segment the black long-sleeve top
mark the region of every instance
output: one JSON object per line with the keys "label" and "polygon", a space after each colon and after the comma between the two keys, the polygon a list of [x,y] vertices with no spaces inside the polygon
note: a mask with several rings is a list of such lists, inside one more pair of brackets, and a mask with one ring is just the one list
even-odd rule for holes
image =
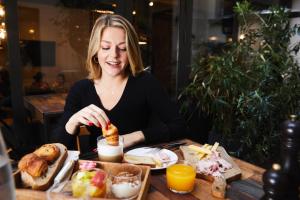
{"label": "black long-sleeve top", "polygon": [[[55,130],[54,137],[56,141],[65,143],[69,147],[68,141],[73,137],[65,131],[65,125],[72,115],[88,105],[93,104],[104,110],[110,120],[118,129],[120,135],[129,133],[140,130],[144,133],[146,143],[150,143],[166,141],[180,137],[181,134],[184,134],[185,128],[185,124],[178,112],[178,110],[175,105],[170,99],[167,94],[156,79],[149,72],[143,72],[135,77],[130,75],[122,95],[118,103],[110,110],[105,109],[96,91],[93,81],[88,79],[81,80],[75,83],[71,88],[67,97],[63,115],[60,120],[59,127]],[[95,126],[86,127],[91,134],[90,137],[90,145],[95,148],[96,145],[96,138],[102,134],[101,129]]]}

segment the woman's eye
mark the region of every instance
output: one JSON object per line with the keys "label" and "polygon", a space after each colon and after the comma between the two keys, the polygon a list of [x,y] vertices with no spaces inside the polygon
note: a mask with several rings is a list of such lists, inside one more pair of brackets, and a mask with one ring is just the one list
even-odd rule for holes
{"label": "woman's eye", "polygon": [[109,50],[109,47],[101,47],[103,51],[104,50]]}
{"label": "woman's eye", "polygon": [[126,51],[128,49],[124,48],[118,48],[122,51]]}

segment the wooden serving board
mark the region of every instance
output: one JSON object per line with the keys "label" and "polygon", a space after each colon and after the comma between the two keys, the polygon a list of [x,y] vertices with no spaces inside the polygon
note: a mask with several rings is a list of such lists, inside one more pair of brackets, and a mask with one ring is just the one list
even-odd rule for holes
{"label": "wooden serving board", "polygon": [[[42,200],[46,199],[46,192],[40,191],[30,190],[32,189],[17,188],[16,191],[16,199],[19,200],[29,199],[34,200]],[[139,165],[139,166],[142,170],[142,183],[140,191],[138,196],[135,200],[145,200],[147,196],[148,191],[150,184],[150,167],[148,166],[143,166]],[[102,169],[107,172],[112,168],[113,168],[118,165],[120,165],[120,163],[112,163],[106,162],[94,161],[99,165],[96,167]],[[54,199],[61,200],[67,200],[78,199],[73,197],[64,195],[59,193],[56,193]],[[84,162],[86,160],[79,160],[74,168],[74,173],[78,168],[80,162]],[[113,199],[107,198],[89,198],[92,200],[111,200]],[[15,184],[18,185],[20,184]]]}
{"label": "wooden serving board", "polygon": [[[53,164],[48,165],[48,168],[45,176],[36,178],[35,179],[36,182],[40,182],[34,186],[30,186],[34,189],[39,190],[47,190],[52,184],[55,177],[61,169],[68,155],[67,149],[63,144],[57,143],[51,143],[54,144],[59,148],[60,152],[60,154]],[[17,170],[13,175],[15,180],[16,186],[17,187],[24,187],[24,182],[23,184],[21,180],[22,172],[19,170]]]}
{"label": "wooden serving board", "polygon": [[[233,160],[227,153],[225,149],[223,147],[219,146],[216,150],[220,153],[221,157],[222,158],[227,161],[232,165],[232,168],[225,171],[225,173],[223,173],[224,177],[224,179],[228,182],[242,178],[241,177],[241,170],[238,166]],[[180,149],[183,155],[184,159],[193,162],[199,160],[196,152],[192,150],[189,149],[188,146],[180,146]],[[197,173],[197,176],[204,179],[213,182],[215,178],[210,175],[207,175],[199,173]]]}

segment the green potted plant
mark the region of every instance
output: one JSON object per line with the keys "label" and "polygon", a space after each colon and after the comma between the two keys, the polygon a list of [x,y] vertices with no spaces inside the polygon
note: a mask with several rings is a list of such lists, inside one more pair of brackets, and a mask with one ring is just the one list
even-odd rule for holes
{"label": "green potted plant", "polygon": [[179,97],[184,97],[183,112],[192,102],[196,102],[197,109],[212,117],[213,131],[221,135],[220,140],[231,154],[257,164],[261,164],[271,159],[273,155],[278,155],[281,131],[280,125],[291,114],[299,114],[300,87],[299,66],[293,57],[299,52],[300,43],[290,44],[291,39],[298,31],[300,25],[290,26],[288,14],[284,8],[278,7],[270,7],[267,14],[262,14],[254,10],[248,2],[236,3],[234,10],[239,22],[240,33],[245,35],[244,39],[227,44],[221,53],[211,56],[198,55],[195,59],[191,74],[191,81],[184,89]]}

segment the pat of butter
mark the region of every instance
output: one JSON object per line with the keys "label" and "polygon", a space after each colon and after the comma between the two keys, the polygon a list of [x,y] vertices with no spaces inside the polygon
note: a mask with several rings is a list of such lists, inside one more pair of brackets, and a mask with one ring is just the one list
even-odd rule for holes
{"label": "pat of butter", "polygon": [[210,155],[212,153],[211,150],[201,147],[193,145],[189,145],[188,148],[192,150],[197,152],[206,154]]}
{"label": "pat of butter", "polygon": [[156,167],[162,167],[163,165],[163,164],[160,160],[160,159],[155,156],[152,157],[152,158],[154,161],[156,165]]}

